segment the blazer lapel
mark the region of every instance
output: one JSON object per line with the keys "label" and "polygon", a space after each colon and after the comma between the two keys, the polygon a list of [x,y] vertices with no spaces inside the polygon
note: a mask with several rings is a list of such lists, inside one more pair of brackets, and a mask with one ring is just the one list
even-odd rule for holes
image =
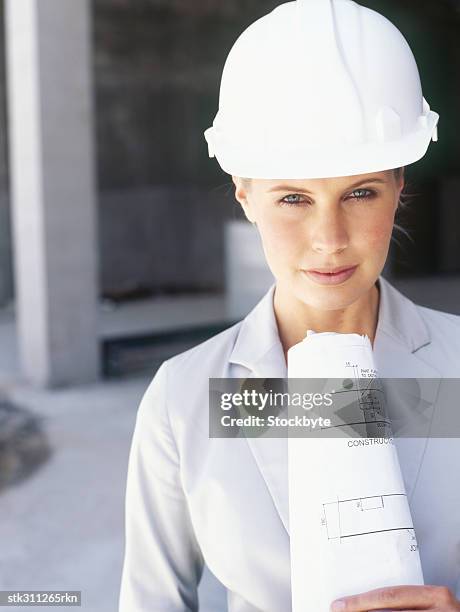
{"label": "blazer lapel", "polygon": [[[416,305],[401,293],[382,277],[379,277],[380,296],[379,317],[373,348],[377,369],[381,378],[418,379],[413,381],[413,395],[420,397],[416,408],[419,412],[421,429],[418,437],[403,437],[397,435],[394,439],[407,494],[410,503],[414,493],[428,440],[431,421],[442,375],[441,371],[423,359],[418,351],[432,342],[429,331]],[[397,389],[394,396],[397,402],[398,393]],[[403,389],[407,389],[406,382]]]}
{"label": "blazer lapel", "polygon": [[[379,316],[373,350],[379,375],[383,378],[441,378],[440,372],[419,358],[416,351],[430,343],[429,332],[414,303],[404,296],[381,276],[378,280],[380,291]],[[287,378],[287,367],[280,339],[273,307],[274,282],[263,297],[243,321],[229,360],[231,376],[241,378]],[[247,442],[268,488],[283,525],[289,535],[288,474],[287,458],[288,454],[287,438],[248,437]],[[426,436],[415,438],[394,438],[397,449],[407,493],[410,499],[414,491],[427,440]],[[422,403],[426,408],[424,415],[428,423],[439,385],[431,383],[426,385],[421,384]]]}

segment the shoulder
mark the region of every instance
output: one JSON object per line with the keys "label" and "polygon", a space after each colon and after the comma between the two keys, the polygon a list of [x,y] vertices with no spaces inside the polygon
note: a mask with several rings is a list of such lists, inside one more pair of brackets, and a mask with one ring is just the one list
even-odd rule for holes
{"label": "shoulder", "polygon": [[416,308],[427,326],[432,339],[454,341],[460,342],[460,315],[458,315],[430,308],[417,304],[416,303]]}
{"label": "shoulder", "polygon": [[[142,398],[139,412],[142,414],[151,412],[153,406],[158,406],[156,411],[159,416],[166,404],[173,404],[175,399],[184,399],[189,393],[188,398],[196,396],[198,388],[201,390],[202,385],[208,385],[208,379],[213,377],[217,378],[224,376],[225,369],[239,331],[242,321],[240,321],[200,343],[163,361],[153,376]],[[190,394],[191,385],[195,393]]]}
{"label": "shoulder", "polygon": [[426,356],[433,365],[441,370],[445,376],[460,376],[460,316],[458,315],[430,308],[416,304],[416,307],[428,330],[430,341],[425,347],[422,347],[418,353],[420,357]]}
{"label": "shoulder", "polygon": [[241,320],[222,331],[190,348],[164,360],[153,377],[147,390],[147,398],[153,394],[162,391],[169,394],[175,390],[180,390],[190,383],[197,385],[202,381],[208,382],[208,378],[223,377],[231,353],[243,321]]}
{"label": "shoulder", "polygon": [[[150,424],[149,431],[163,432],[163,436],[172,436],[176,444],[181,448],[184,436],[191,434],[195,437],[200,433],[207,436],[207,421],[203,418],[203,410],[207,410],[207,402],[209,394],[209,378],[227,377],[227,365],[242,322],[240,321],[200,343],[163,361],[150,382],[143,396],[139,409],[140,419],[145,418]],[[190,422],[194,422],[194,428],[189,427]]]}
{"label": "shoulder", "polygon": [[243,321],[238,321],[237,323],[194,346],[166,360],[167,367],[172,372],[186,374],[193,372],[201,373],[207,376],[219,376],[223,368],[227,363]]}

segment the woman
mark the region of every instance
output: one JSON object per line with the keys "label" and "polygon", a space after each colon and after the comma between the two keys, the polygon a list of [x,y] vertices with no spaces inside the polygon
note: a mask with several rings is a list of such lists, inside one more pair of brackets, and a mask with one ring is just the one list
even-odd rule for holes
{"label": "woman", "polygon": [[[380,275],[386,260],[397,207],[404,184],[404,166],[422,158],[431,139],[436,140],[437,116],[423,99],[415,61],[402,35],[385,18],[348,0],[299,0],[285,3],[250,26],[235,43],[227,59],[221,83],[220,107],[213,126],[205,132],[210,151],[235,183],[235,197],[259,231],[268,264],[276,281],[244,320],[199,345],[163,362],[145,393],[139,409],[131,448],[126,497],[126,547],[119,612],[198,610],[197,586],[205,563],[227,590],[228,611],[237,612],[287,612],[291,607],[287,473],[287,442],[285,438],[209,438],[209,378],[286,377],[286,351],[305,337],[307,329],[366,334],[371,338],[377,368],[382,377],[458,377],[460,373],[460,317],[415,305]],[[419,546],[426,586],[401,585],[349,597],[340,609],[350,611],[395,609],[460,610],[460,478],[458,470],[445,470],[460,463],[460,445],[456,439],[410,438],[397,446]],[[294,90],[286,86],[274,88],[274,84],[296,83]]]}

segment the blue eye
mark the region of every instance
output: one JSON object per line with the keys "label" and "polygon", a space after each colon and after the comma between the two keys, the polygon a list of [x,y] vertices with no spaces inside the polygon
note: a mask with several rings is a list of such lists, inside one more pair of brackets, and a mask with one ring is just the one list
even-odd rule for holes
{"label": "blue eye", "polygon": [[287,201],[286,198],[301,197],[299,194],[290,194],[279,201],[282,206],[298,206],[302,203],[298,201],[297,202]]}
{"label": "blue eye", "polygon": [[[359,188],[360,189],[356,189],[352,192],[350,197],[353,199],[359,200],[368,199],[374,196],[375,195],[373,191],[367,189]],[[357,195],[352,195],[354,194],[359,194]]]}
{"label": "blue eye", "polygon": [[[306,202],[301,195],[297,194],[289,194],[280,200],[279,203],[281,206],[294,207],[300,207]],[[351,194],[345,199],[354,199],[355,201],[371,199],[375,196],[375,192],[371,190],[362,188],[358,188],[351,192]],[[288,198],[302,198],[294,201],[292,200],[288,200]]]}

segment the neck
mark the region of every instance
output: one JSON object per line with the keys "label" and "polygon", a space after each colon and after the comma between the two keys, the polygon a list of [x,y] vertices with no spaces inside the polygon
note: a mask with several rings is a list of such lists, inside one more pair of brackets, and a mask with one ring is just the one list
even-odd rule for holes
{"label": "neck", "polygon": [[380,295],[378,287],[374,284],[369,291],[347,307],[337,310],[319,310],[279,290],[279,285],[275,287],[273,306],[279,334],[285,357],[287,362],[287,350],[304,339],[309,328],[318,333],[329,331],[340,333],[355,333],[368,336],[373,346],[377,326]]}

